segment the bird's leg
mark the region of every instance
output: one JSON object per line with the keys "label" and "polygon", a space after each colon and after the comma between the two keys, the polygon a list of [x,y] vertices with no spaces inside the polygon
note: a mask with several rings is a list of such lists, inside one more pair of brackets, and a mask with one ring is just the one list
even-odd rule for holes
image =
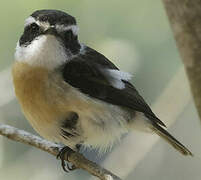
{"label": "bird's leg", "polygon": [[[74,165],[69,165],[69,161],[68,158],[70,154],[74,152],[72,149],[67,146],[66,146],[62,148],[59,152],[57,156],[57,160],[58,158],[61,159],[61,163],[62,167],[65,172],[73,171],[74,170],[78,168]],[[78,151],[79,152],[81,145],[79,144],[77,144],[76,147]],[[65,154],[67,158],[67,162],[68,161],[66,164],[65,158]]]}
{"label": "bird's leg", "polygon": [[[57,156],[58,157],[56,158],[61,160],[61,164],[64,171],[67,172],[77,169],[74,165],[70,166],[69,163],[69,162],[68,158],[70,154],[74,152],[72,149],[67,146],[66,146],[62,148],[59,152]],[[67,159],[68,162],[65,161],[65,157],[66,155]]]}

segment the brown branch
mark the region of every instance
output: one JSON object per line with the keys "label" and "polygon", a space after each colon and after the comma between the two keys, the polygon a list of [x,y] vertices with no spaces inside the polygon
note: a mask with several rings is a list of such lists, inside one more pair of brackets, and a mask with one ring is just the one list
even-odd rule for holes
{"label": "brown branch", "polygon": [[[8,125],[0,124],[0,134],[12,140],[16,141],[33,146],[37,148],[47,152],[55,156],[59,153],[59,151],[62,147],[62,146],[51,142],[34,135],[27,132],[23,130],[20,130],[14,127]],[[95,163],[87,159],[82,155],[77,152],[73,151],[69,153],[68,160],[78,168],[80,168],[87,171],[91,174],[97,177],[101,180],[121,180],[121,179],[107,170],[99,166]],[[67,160],[67,157],[65,157],[65,160]]]}
{"label": "brown branch", "polygon": [[163,0],[164,5],[171,25],[173,30],[177,45],[183,61],[188,77],[190,83],[191,89],[200,119],[201,119],[201,0]]}

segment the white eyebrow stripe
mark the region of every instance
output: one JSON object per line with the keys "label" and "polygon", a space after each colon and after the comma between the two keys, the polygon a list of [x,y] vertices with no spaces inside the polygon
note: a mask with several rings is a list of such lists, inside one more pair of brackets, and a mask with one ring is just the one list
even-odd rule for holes
{"label": "white eyebrow stripe", "polygon": [[24,27],[25,25],[25,27],[30,25],[31,24],[35,22],[36,23],[35,17],[34,19],[32,16],[29,16],[25,21]]}
{"label": "white eyebrow stripe", "polygon": [[43,30],[47,30],[50,26],[49,22],[44,22],[46,21],[43,22],[42,20],[42,22],[35,19],[35,18],[31,16],[29,17],[25,20],[25,26],[24,24],[25,27],[31,25],[29,24],[35,23],[39,26],[43,28]]}
{"label": "white eyebrow stripe", "polygon": [[79,29],[77,25],[71,25],[67,26],[63,25],[56,25],[56,28],[58,32],[67,31],[68,30],[72,30],[72,31],[74,35],[78,35],[78,33]]}
{"label": "white eyebrow stripe", "polygon": [[[25,24],[24,25],[25,27],[31,25],[29,24],[35,23],[41,27],[45,30],[46,30],[51,27],[49,23],[50,22],[42,22],[35,19],[34,17],[30,16],[25,20]],[[58,32],[66,31],[68,30],[72,30],[72,31],[74,35],[78,35],[78,33],[79,29],[77,25],[72,25],[66,26],[62,24],[63,25],[56,25],[56,28]]]}

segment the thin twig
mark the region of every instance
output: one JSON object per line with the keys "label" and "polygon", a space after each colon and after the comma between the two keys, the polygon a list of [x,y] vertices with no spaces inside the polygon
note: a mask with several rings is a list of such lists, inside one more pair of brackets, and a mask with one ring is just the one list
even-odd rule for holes
{"label": "thin twig", "polygon": [[[47,152],[55,156],[57,156],[57,155],[62,147],[62,146],[46,140],[27,132],[8,125],[0,124],[0,134],[12,140],[16,141],[33,146],[37,148]],[[107,170],[99,166],[95,163],[87,159],[82,155],[78,152],[72,151],[71,153],[70,151],[68,158],[69,162],[70,162],[78,168],[80,168],[87,171],[91,174],[97,177],[101,180],[121,180],[121,179]],[[67,160],[67,157],[65,157],[65,160]]]}

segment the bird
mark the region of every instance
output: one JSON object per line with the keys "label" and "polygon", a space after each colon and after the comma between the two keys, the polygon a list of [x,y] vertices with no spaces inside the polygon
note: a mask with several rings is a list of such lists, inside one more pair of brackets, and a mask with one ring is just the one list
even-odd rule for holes
{"label": "bird", "polygon": [[[131,82],[132,74],[122,71],[103,55],[78,40],[78,26],[75,18],[69,14],[59,10],[44,9],[35,11],[25,20],[24,31],[17,43],[15,54],[15,60],[12,67],[12,73],[15,93],[24,114],[26,118],[35,130],[45,139],[66,145],[60,152],[59,156],[63,162],[62,154],[66,154],[66,149],[70,148],[75,151],[79,150],[80,145],[101,150],[102,151],[110,147],[124,134],[128,132],[138,130],[157,134],[183,155],[194,155],[188,149],[168,132],[164,123],[156,116]],[[65,164],[62,165],[65,170]]]}

